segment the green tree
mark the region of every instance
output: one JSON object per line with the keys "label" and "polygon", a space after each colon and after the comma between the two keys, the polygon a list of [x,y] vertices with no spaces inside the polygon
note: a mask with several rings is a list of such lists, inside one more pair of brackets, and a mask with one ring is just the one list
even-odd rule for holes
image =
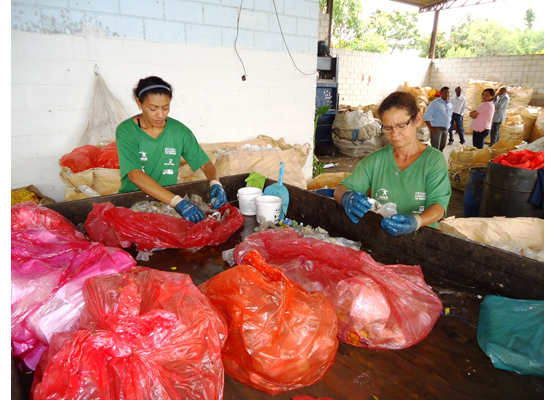
{"label": "green tree", "polygon": [[518,31],[507,29],[504,24],[498,21],[483,20],[478,19],[470,26],[467,49],[469,48],[479,57],[511,55],[518,54]]}
{"label": "green tree", "polygon": [[380,10],[376,10],[372,15],[371,20],[376,33],[385,39],[390,55],[396,50],[402,51],[419,48],[420,36],[416,23],[418,14],[409,12],[401,13],[395,9],[392,13],[385,13]]}
{"label": "green tree", "polygon": [[535,20],[535,12],[530,8],[528,8],[525,13],[524,22],[525,20],[525,25],[527,29],[532,29],[532,25],[534,20]]}
{"label": "green tree", "polygon": [[[365,35],[368,29],[366,25],[361,18],[363,8],[360,0],[334,0],[332,20],[332,41],[334,47],[345,48],[349,48],[348,44],[352,41]],[[326,10],[327,0],[320,0],[320,11]]]}

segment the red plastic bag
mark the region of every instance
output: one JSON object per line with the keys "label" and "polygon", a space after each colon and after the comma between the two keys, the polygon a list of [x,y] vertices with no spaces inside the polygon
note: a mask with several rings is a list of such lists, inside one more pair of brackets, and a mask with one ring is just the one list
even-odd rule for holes
{"label": "red plastic bag", "polygon": [[96,160],[95,166],[98,168],[102,168],[119,169],[119,160],[117,150],[117,146],[115,142],[113,142],[100,150],[98,156]]}
{"label": "red plastic bag", "polygon": [[162,399],[166,400],[177,399],[207,400],[223,398],[224,373],[221,355],[221,345],[226,341],[227,329],[224,320],[186,274],[159,271],[143,267],[135,267],[123,273],[89,279],[84,287],[85,305],[77,332],[55,335],[48,353],[37,369],[33,386],[34,400],[47,399],[119,399],[123,400]]}
{"label": "red plastic bag", "polygon": [[90,145],[86,145],[77,148],[73,150],[69,153],[62,156],[60,163],[61,166],[70,168],[74,173],[78,173],[94,167],[96,166],[97,158],[100,151],[96,146]]}
{"label": "red plastic bag", "polygon": [[523,150],[519,151],[510,151],[507,153],[502,154],[494,158],[491,162],[499,163],[503,165],[515,168],[527,169],[532,170],[536,170],[544,167],[544,151],[536,152],[528,150]]}
{"label": "red plastic bag", "polygon": [[56,212],[28,201],[12,207],[12,226],[17,227],[11,231],[11,328],[12,352],[21,370],[25,368],[34,370],[42,354],[47,348],[54,333],[75,329],[84,303],[82,291],[85,280],[92,276],[114,274],[135,265],[135,260],[126,252],[120,249],[106,247],[99,243],[92,243],[85,239],[70,222]]}
{"label": "red plastic bag", "polygon": [[155,213],[141,212],[136,212],[124,207],[115,207],[110,203],[99,203],[93,205],[93,210],[89,214],[85,223],[85,228],[91,239],[112,246],[116,246],[118,241],[122,247],[130,247],[131,243],[136,244],[139,250],[148,250],[156,248],[198,248],[206,246],[216,246],[222,244],[236,231],[240,228],[245,220],[243,215],[237,208],[227,204],[217,210],[222,214],[229,209],[229,214],[226,219],[220,222],[213,218],[206,218],[196,224],[180,217]]}
{"label": "red plastic bag", "polygon": [[309,292],[317,291],[322,292],[330,299],[335,308],[339,322],[338,336],[341,341],[357,346],[375,349],[402,349],[415,344],[424,339],[432,329],[443,308],[441,300],[425,282],[419,266],[399,265],[382,265],[371,258],[367,253],[314,239],[303,238],[294,229],[266,230],[249,236],[234,250],[235,263],[240,264],[249,251],[256,250],[271,264],[282,269],[288,277],[298,283]]}
{"label": "red plastic bag", "polygon": [[338,348],[337,333],[337,319],[332,305],[322,293],[308,293],[294,282],[287,278],[280,269],[269,266],[255,251],[244,257],[244,262],[250,265],[238,265],[213,277],[198,287],[221,312],[227,320],[229,333],[228,340],[222,351],[222,355],[226,373],[240,382],[272,395],[314,384],[322,379],[333,363]]}
{"label": "red plastic bag", "polygon": [[85,236],[67,219],[60,214],[46,207],[37,204],[33,202],[22,202],[11,207],[11,230],[30,229],[45,229],[53,231],[60,231],[65,233],[78,239],[85,239]]}

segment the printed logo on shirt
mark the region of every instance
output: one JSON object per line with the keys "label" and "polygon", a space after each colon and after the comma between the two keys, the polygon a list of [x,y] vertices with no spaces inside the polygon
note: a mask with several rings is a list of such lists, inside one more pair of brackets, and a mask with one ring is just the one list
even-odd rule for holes
{"label": "printed logo on shirt", "polygon": [[162,174],[165,175],[173,175],[174,173],[175,172],[171,169],[166,169],[162,171]]}
{"label": "printed logo on shirt", "polygon": [[382,188],[377,191],[376,194],[375,198],[378,200],[388,200],[388,190]]}
{"label": "printed logo on shirt", "polygon": [[419,212],[418,212],[419,214],[424,212],[425,210],[425,206],[419,206]]}
{"label": "printed logo on shirt", "polygon": [[147,154],[146,152],[140,151],[138,152],[142,155],[141,156],[140,160],[143,161],[148,161]]}
{"label": "printed logo on shirt", "polygon": [[169,166],[174,166],[175,164],[173,163],[173,159],[168,159],[170,160],[166,163],[164,163],[164,165]]}
{"label": "printed logo on shirt", "polygon": [[170,155],[176,155],[176,149],[174,148],[165,148],[165,154]]}
{"label": "printed logo on shirt", "polygon": [[426,193],[424,192],[415,192],[415,196],[414,199],[417,200],[426,200]]}

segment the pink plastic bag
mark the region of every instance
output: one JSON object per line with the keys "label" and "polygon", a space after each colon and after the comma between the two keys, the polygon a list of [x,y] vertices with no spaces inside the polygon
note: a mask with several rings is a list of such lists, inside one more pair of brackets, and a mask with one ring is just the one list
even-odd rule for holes
{"label": "pink plastic bag", "polygon": [[323,378],[333,364],[338,347],[337,334],[337,320],[332,304],[322,293],[309,293],[284,275],[283,271],[268,264],[254,251],[244,257],[244,262],[249,265],[239,265],[218,274],[198,287],[221,312],[225,317],[228,324],[229,337],[222,354],[226,373],[240,382],[272,395],[314,384]]}
{"label": "pink plastic bag", "polygon": [[[126,252],[120,249],[108,248],[99,243],[91,243],[68,221],[56,212],[31,202],[17,204],[12,208],[11,257],[11,327],[12,353],[21,369],[27,368],[34,370],[42,354],[47,348],[54,333],[75,329],[84,303],[82,290],[85,280],[92,276],[114,274],[135,265],[135,260]],[[59,229],[53,231],[47,227]]]}
{"label": "pink plastic bag", "polygon": [[252,250],[256,250],[272,265],[282,268],[286,275],[298,283],[309,292],[322,291],[334,305],[339,321],[338,337],[342,341],[357,346],[375,349],[401,349],[416,344],[427,336],[438,319],[443,308],[441,300],[425,282],[420,266],[398,265],[382,265],[371,258],[367,253],[314,239],[302,238],[294,229],[282,229],[278,230],[268,230],[248,236],[234,251],[235,263],[240,264],[247,253]]}
{"label": "pink plastic bag", "polygon": [[85,305],[78,331],[55,335],[48,353],[37,369],[33,386],[34,399],[119,399],[123,400],[162,399],[166,400],[177,399],[207,400],[223,398],[224,372],[221,357],[221,345],[226,341],[227,329],[224,320],[186,274],[159,271],[143,267],[135,267],[123,273],[89,279],[84,287]]}
{"label": "pink plastic bag", "polygon": [[241,227],[245,220],[243,215],[237,208],[227,204],[217,210],[222,214],[229,209],[229,214],[227,218],[220,222],[213,218],[206,218],[196,224],[182,218],[162,214],[143,212],[136,212],[124,207],[116,207],[109,203],[95,204],[85,223],[85,227],[91,239],[112,246],[130,247],[132,243],[137,245],[138,250],[148,250],[156,248],[198,248],[206,246],[216,246],[222,244],[236,231]]}

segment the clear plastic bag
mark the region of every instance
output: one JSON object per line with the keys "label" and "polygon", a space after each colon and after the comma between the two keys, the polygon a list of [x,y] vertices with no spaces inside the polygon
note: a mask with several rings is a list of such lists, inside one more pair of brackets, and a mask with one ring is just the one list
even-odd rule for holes
{"label": "clear plastic bag", "polygon": [[105,82],[99,73],[95,71],[96,79],[93,97],[90,110],[88,123],[79,141],[78,146],[89,145],[99,145],[107,140],[115,138],[116,127],[130,116],[121,103],[108,89]]}
{"label": "clear plastic bag", "polygon": [[12,206],[11,258],[11,328],[12,352],[20,369],[35,369],[41,355],[47,348],[54,333],[75,330],[84,303],[83,292],[84,281],[93,276],[108,275],[122,271],[135,265],[135,260],[125,251],[90,242],[68,221],[64,217],[52,210],[27,202]]}
{"label": "clear plastic bag", "polygon": [[222,356],[226,373],[235,379],[251,387],[272,395],[314,384],[323,378],[326,373],[333,364],[338,347],[337,334],[337,319],[332,305],[322,293],[309,293],[284,275],[282,271],[269,265],[254,251],[242,258],[243,263],[218,274],[198,287],[221,312],[228,322],[229,336],[228,341],[222,351]]}
{"label": "clear plastic bag", "polygon": [[47,356],[42,360],[36,373],[33,385],[34,400],[59,398],[140,400],[153,399],[171,400],[176,399],[206,400],[223,399],[224,373],[221,355],[221,345],[226,341],[227,331],[225,322],[187,274],[159,271],[143,267],[135,267],[123,273],[89,279],[84,288],[85,304],[78,331],[54,336]]}
{"label": "clear plastic bag", "polygon": [[439,317],[443,307],[440,299],[425,282],[420,266],[398,265],[383,265],[375,261],[367,253],[314,239],[303,238],[292,229],[266,231],[250,235],[236,247],[234,254],[236,264],[240,264],[248,251],[255,250],[271,264],[282,269],[286,275],[310,292],[318,291],[324,293],[333,303],[339,322],[338,336],[341,341],[357,346],[375,349],[402,349],[418,343],[426,337]]}

